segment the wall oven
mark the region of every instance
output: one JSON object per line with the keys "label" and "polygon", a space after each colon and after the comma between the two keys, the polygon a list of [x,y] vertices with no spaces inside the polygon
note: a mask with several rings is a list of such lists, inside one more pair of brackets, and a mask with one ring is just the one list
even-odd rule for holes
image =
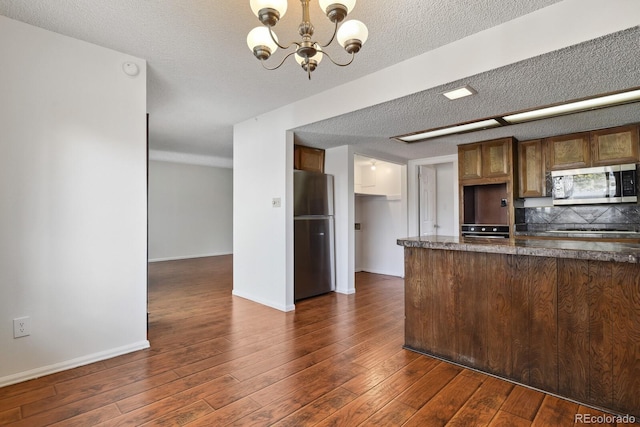
{"label": "wall oven", "polygon": [[552,183],[553,205],[560,205],[596,204],[619,203],[637,203],[637,164],[618,165],[555,171],[551,173]]}

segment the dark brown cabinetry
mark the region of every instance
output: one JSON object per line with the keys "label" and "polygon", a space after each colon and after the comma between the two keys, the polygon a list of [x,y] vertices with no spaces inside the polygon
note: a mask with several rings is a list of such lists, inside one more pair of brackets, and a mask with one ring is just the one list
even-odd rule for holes
{"label": "dark brown cabinetry", "polygon": [[618,127],[520,142],[518,146],[518,175],[519,197],[547,197],[545,174],[550,171],[640,162],[639,125],[628,125]]}
{"label": "dark brown cabinetry", "polygon": [[325,153],[324,150],[298,145],[294,145],[294,169],[301,170],[324,173],[324,157]]}
{"label": "dark brown cabinetry", "polygon": [[474,179],[480,179],[482,176],[482,156],[481,158],[482,148],[481,144],[469,144],[467,145],[462,145],[458,147],[459,165],[459,177],[460,181]]}
{"label": "dark brown cabinetry", "polygon": [[546,138],[549,156],[549,169],[554,170],[586,167],[640,162],[639,150],[638,125],[632,125],[548,138]]}
{"label": "dark brown cabinetry", "polygon": [[482,143],[482,178],[488,178],[503,177],[510,178],[512,162],[511,156],[513,147],[513,139],[509,138],[492,141],[489,141]]}
{"label": "dark brown cabinetry", "polygon": [[639,155],[639,145],[638,126],[633,125],[594,131],[590,133],[591,138],[592,160],[593,166],[632,163],[640,162]]}
{"label": "dark brown cabinetry", "polygon": [[536,140],[518,142],[518,171],[519,197],[523,198],[528,197],[546,197],[545,170],[545,151],[542,139]]}
{"label": "dark brown cabinetry", "polygon": [[590,137],[588,132],[583,133],[559,136],[548,138],[546,140],[549,156],[548,155],[549,170],[569,169],[578,168],[589,167],[591,163]]}
{"label": "dark brown cabinetry", "polygon": [[493,253],[459,251],[406,247],[405,252],[405,345],[409,348],[431,354],[504,377],[537,388],[623,413],[640,416],[640,279],[638,264]]}
{"label": "dark brown cabinetry", "polygon": [[510,179],[512,168],[513,138],[504,138],[501,139],[462,145],[458,146],[459,164],[459,177],[460,181],[473,181],[482,180],[482,183],[497,182],[491,178],[495,178],[499,181],[505,178]]}
{"label": "dark brown cabinetry", "polygon": [[508,226],[512,236],[514,221],[514,211],[513,204],[515,187],[514,168],[517,161],[514,157],[516,150],[516,140],[510,137],[458,146],[458,159],[460,194],[460,214],[461,234],[463,225],[493,225]]}

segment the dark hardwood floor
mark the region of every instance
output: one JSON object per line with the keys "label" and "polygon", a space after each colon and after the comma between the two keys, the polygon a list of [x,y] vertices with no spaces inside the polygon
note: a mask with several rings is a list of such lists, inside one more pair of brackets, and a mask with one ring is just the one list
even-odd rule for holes
{"label": "dark hardwood floor", "polygon": [[37,427],[47,425],[72,426],[184,426],[359,426],[573,426],[576,412],[601,416],[602,412],[402,349],[404,302],[402,279],[359,272],[356,295],[329,294],[296,303],[296,312],[284,313],[232,296],[232,257],[226,256],[150,264],[149,304],[151,349],[141,351],[0,389],[0,425]]}

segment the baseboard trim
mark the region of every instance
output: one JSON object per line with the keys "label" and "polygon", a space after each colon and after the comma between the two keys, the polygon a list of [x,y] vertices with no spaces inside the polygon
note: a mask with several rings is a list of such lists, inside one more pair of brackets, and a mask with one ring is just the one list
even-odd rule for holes
{"label": "baseboard trim", "polygon": [[148,340],[144,340],[136,343],[96,353],[62,362],[7,376],[0,378],[0,387],[2,387],[18,383],[52,374],[93,363],[108,359],[125,354],[149,348],[150,344]]}
{"label": "baseboard trim", "polygon": [[294,311],[295,309],[295,305],[283,305],[277,304],[272,301],[258,299],[245,293],[235,290],[232,291],[232,295],[263,305],[267,306],[274,309],[285,312]]}
{"label": "baseboard trim", "polygon": [[404,273],[400,273],[396,272],[379,270],[373,269],[368,269],[364,268],[359,272],[363,272],[375,274],[384,275],[402,278],[404,278]]}
{"label": "baseboard trim", "polygon": [[209,257],[229,255],[233,255],[233,252],[218,252],[220,253],[215,253],[196,255],[180,256],[170,257],[156,258],[150,259],[147,261],[151,263],[156,262],[169,261],[180,260],[200,258]]}

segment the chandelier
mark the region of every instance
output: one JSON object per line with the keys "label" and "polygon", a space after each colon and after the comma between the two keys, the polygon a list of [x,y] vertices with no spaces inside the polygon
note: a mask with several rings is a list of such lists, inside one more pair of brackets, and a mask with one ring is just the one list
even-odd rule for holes
{"label": "chandelier", "polygon": [[[251,9],[263,25],[250,31],[247,37],[247,43],[249,47],[265,69],[274,70],[280,67],[291,56],[295,56],[295,59],[307,73],[309,78],[325,55],[330,61],[339,66],[347,66],[353,62],[355,55],[366,41],[368,36],[368,29],[362,22],[355,20],[350,20],[340,24],[355,5],[356,0],[319,0],[320,8],[324,10],[328,19],[335,24],[332,36],[326,44],[321,44],[313,39],[314,27],[310,20],[309,6],[310,0],[300,0],[302,7],[302,21],[298,28],[302,41],[294,41],[287,46],[280,45],[273,28],[286,12],[287,8],[287,0],[250,0]],[[328,47],[336,38],[339,43],[351,57],[346,63],[341,63],[334,60],[324,48]],[[286,50],[295,46],[294,50],[286,55],[279,64],[271,68],[264,64],[278,48]]]}

